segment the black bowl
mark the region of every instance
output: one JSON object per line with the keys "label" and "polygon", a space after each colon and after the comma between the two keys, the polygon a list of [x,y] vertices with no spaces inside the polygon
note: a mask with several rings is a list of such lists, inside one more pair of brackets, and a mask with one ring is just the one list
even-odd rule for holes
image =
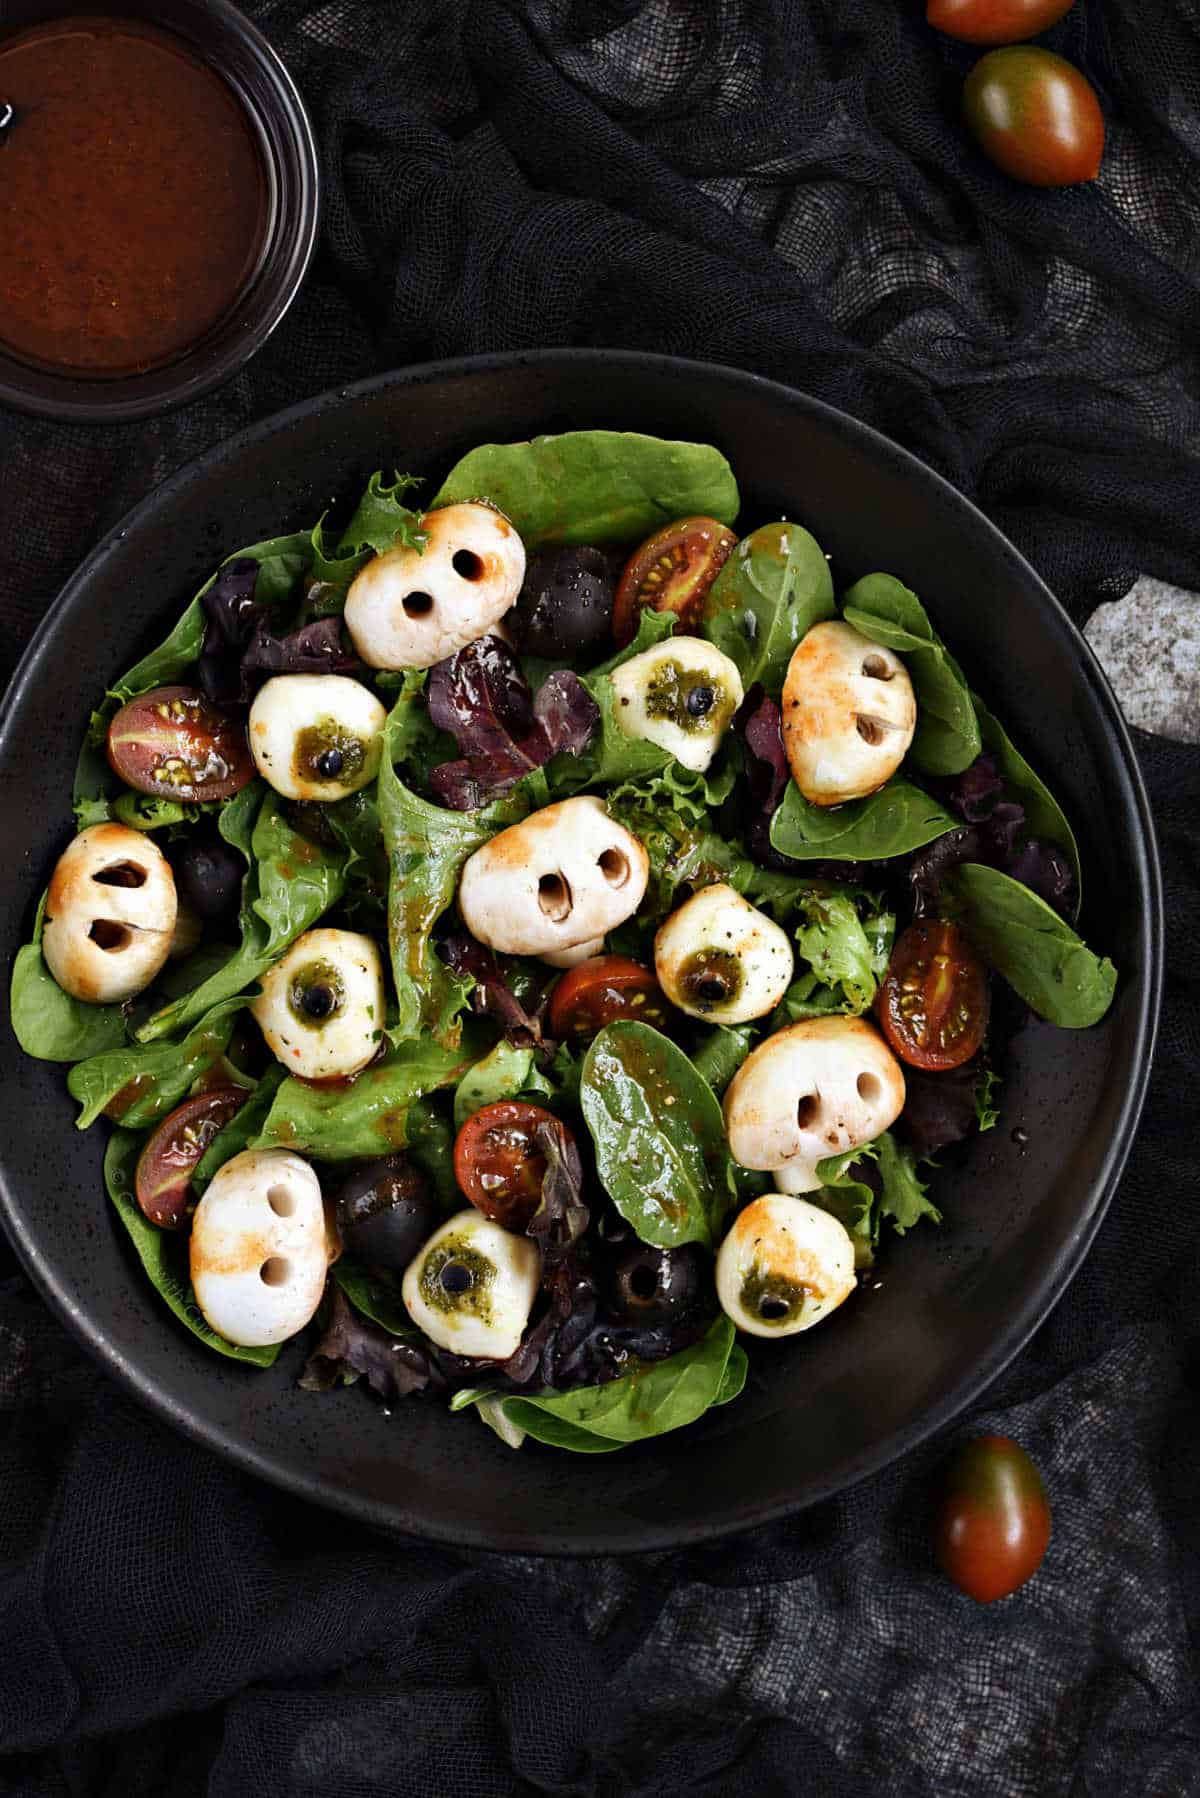
{"label": "black bowl", "polygon": [[619,352],[559,351],[427,366],[321,396],[246,431],[168,480],[93,552],[46,619],[14,682],[0,739],[0,832],[7,847],[1,891],[4,965],[29,933],[36,899],[73,827],[67,798],[79,729],[106,681],[162,635],[218,556],[311,519],[382,464],[436,477],[466,447],[575,426],[621,427],[715,442],[733,462],[751,523],[787,513],[809,525],[833,556],[839,582],[881,566],[920,592],[971,678],[1059,793],[1083,843],[1087,940],[1116,959],[1122,976],[1110,1017],[1085,1033],[1032,1024],[1016,1036],[1005,1076],[1002,1127],[974,1141],[965,1167],[934,1182],[946,1226],[919,1229],[881,1254],[878,1281],[815,1332],[789,1344],[753,1345],[746,1394],[687,1431],[607,1456],[581,1458],[531,1445],[514,1454],[478,1422],[414,1400],[389,1418],[358,1389],[316,1398],[295,1387],[304,1349],[292,1344],[267,1374],[220,1361],[182,1332],[145,1281],[102,1193],[103,1125],[77,1135],[62,1069],[25,1059],[9,1035],[0,1048],[7,1125],[0,1141],[0,1213],[34,1281],[102,1363],[162,1416],[251,1471],[365,1519],[457,1545],[580,1554],[688,1544],[792,1512],[869,1474],[954,1416],[1020,1348],[1076,1271],[1117,1182],[1141,1108],[1153,1043],[1161,965],[1161,908],[1152,827],[1131,747],[1113,697],[1090,651],[1031,568],[967,501],[916,460],[860,424],[788,389],[722,368]]}
{"label": "black bowl", "polygon": [[119,4],[70,5],[70,0],[3,0],[0,22],[4,35],[75,12],[143,19],[174,33],[223,77],[241,102],[256,137],[267,186],[266,226],[256,269],[227,313],[198,341],[174,360],[144,372],[101,379],[31,366],[0,349],[0,404],[29,413],[72,421],[116,423],[151,416],[202,396],[233,376],[265,344],[296,298],[315,249],[319,214],[318,154],[308,114],[287,68],[262,33],[227,0],[119,0]]}

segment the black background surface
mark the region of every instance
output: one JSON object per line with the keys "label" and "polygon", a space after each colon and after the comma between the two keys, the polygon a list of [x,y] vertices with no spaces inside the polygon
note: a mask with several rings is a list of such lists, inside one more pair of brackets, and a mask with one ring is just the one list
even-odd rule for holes
{"label": "black background surface", "polygon": [[[1053,1547],[1038,1580],[1000,1608],[976,1609],[935,1574],[925,1549],[928,1486],[944,1442],[802,1518],[722,1547],[625,1563],[496,1561],[386,1542],[235,1475],[139,1412],[83,1359],[5,1259],[0,1308],[0,1794],[286,1795],[806,1793],[1185,1793],[1200,1789],[1196,1664],[1198,1495],[1196,1090],[1200,1050],[1193,934],[1200,910],[1200,751],[1138,736],[1163,848],[1169,926],[1166,1011],[1150,1101],[1124,1183],[1082,1273],[1029,1348],[954,1435],[994,1427],[1019,1436],[1042,1464],[1057,1512]],[[621,344],[731,362],[803,387],[895,435],[970,493],[1013,536],[1080,621],[1143,570],[1200,587],[1196,334],[1200,225],[1200,18],[1193,1],[1081,0],[1047,41],[1084,66],[1101,91],[1112,129],[1100,183],[1049,194],[1012,185],[970,151],[956,118],[957,87],[972,56],[928,33],[912,0],[653,1],[286,0],[249,6],[298,76],[319,130],[327,201],[322,251],[299,303],[266,351],[226,389],[184,412],[122,430],[80,430],[0,415],[0,656],[9,665],[64,577],[106,527],[179,463],[248,420],[356,375],[429,356],[550,344]]]}

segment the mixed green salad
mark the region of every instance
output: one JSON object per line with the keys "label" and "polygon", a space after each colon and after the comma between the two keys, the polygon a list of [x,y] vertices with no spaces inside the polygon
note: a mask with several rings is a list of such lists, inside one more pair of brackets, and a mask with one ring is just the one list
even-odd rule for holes
{"label": "mixed green salad", "polygon": [[417,1393],[478,1413],[503,1439],[598,1453],[682,1426],[739,1395],[748,1369],[743,1343],[802,1333],[854,1293],[887,1236],[941,1221],[927,1190],[932,1157],[997,1122],[1006,1039],[1030,1014],[1075,1029],[1104,1016],[1117,976],[1079,938],[1080,856],[1064,812],[972,687],[915,594],[888,573],[868,574],[840,593],[817,539],[793,520],[759,523],[742,537],[734,472],[714,447],[584,430],[471,451],[421,509],[411,479],[373,477],[344,529],[317,527],[243,548],[224,562],[163,641],[108,690],[88,724],[74,786],[75,826],[11,973],[12,1026],[28,1054],[67,1064],[80,1129],[107,1118],[106,1190],[147,1276],[183,1327],[217,1353],[265,1368],[287,1340],[312,1327],[302,1384],[319,1391],[362,1379],[387,1403]]}

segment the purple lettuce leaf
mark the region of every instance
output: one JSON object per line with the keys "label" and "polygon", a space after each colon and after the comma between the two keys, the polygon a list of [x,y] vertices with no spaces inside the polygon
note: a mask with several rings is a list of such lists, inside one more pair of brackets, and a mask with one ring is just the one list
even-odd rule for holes
{"label": "purple lettuce leaf", "polygon": [[797,871],[801,864],[782,854],[770,842],[770,824],[774,813],[782,802],[790,777],[782,735],[782,717],[778,703],[766,696],[762,684],[755,682],[749,690],[734,720],[734,729],[741,734],[745,749],[746,810],[743,836],[749,856],[761,866],[777,871]]}
{"label": "purple lettuce leaf", "polygon": [[430,672],[427,687],[429,715],[434,724],[454,737],[462,758],[434,768],[429,779],[435,797],[446,807],[463,810],[479,808],[560,752],[581,753],[599,724],[599,708],[578,677],[568,670],[552,674],[533,700],[514,652],[499,637],[487,636],[438,664]]}
{"label": "purple lettuce leaf", "polygon": [[975,1128],[977,1116],[975,1094],[980,1075],[979,1060],[973,1060],[955,1069],[933,1073],[905,1067],[905,1103],[898,1124],[906,1139],[920,1156],[932,1155],[943,1148],[966,1138]]}
{"label": "purple lettuce leaf", "polygon": [[1069,919],[1074,905],[1075,887],[1073,871],[1065,855],[1056,845],[1031,838],[1020,850],[1015,852],[1004,865],[1004,871],[1012,878],[1023,883],[1062,915]]}
{"label": "purple lettuce leaf", "polygon": [[965,862],[976,862],[983,858],[983,840],[980,830],[973,826],[964,826],[949,832],[910,856],[908,864],[908,879],[912,890],[914,916],[921,917],[935,912],[943,881],[953,869]]}
{"label": "purple lettuce leaf", "polygon": [[445,1383],[433,1353],[422,1342],[400,1339],[355,1311],[339,1288],[331,1284],[323,1312],[324,1329],[310,1355],[299,1383],[305,1390],[324,1391],[364,1376],[370,1388],[386,1403]]}
{"label": "purple lettuce leaf", "polygon": [[914,856],[909,865],[909,878],[915,890],[917,916],[932,908],[946,872],[963,861],[979,861],[991,866],[1027,886],[1064,915],[1069,917],[1074,899],[1074,878],[1068,860],[1055,845],[1027,835],[1027,811],[1019,799],[1004,797],[1004,783],[996,755],[986,751],[952,781],[933,783],[938,796],[965,820],[970,829],[951,832]]}
{"label": "purple lettuce leaf", "polygon": [[531,1013],[509,984],[503,959],[464,930],[449,933],[438,941],[437,948],[441,959],[457,974],[471,977],[475,982],[469,1002],[474,1013],[491,1017],[502,1026],[506,1038],[513,1047],[540,1047],[546,1044],[543,1029],[543,1006],[541,1001]]}
{"label": "purple lettuce leaf", "polygon": [[340,617],[330,616],[309,623],[284,637],[276,637],[260,620],[242,655],[240,665],[240,695],[244,702],[251,697],[255,688],[266,679],[278,674],[328,674],[351,675],[362,671],[362,663],[344,645]]}

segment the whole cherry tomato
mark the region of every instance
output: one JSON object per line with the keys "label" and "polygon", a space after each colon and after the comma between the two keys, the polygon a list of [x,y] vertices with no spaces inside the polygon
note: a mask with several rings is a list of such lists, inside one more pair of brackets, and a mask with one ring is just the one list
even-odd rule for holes
{"label": "whole cherry tomato", "polygon": [[927,23],[945,35],[962,42],[980,45],[1001,45],[1015,43],[1037,36],[1061,20],[1072,7],[1074,0],[927,0],[926,15]]}
{"label": "whole cherry tomato", "polygon": [[734,533],[714,518],[696,516],[671,522],[645,541],[628,560],[615,593],[612,630],[618,647],[624,647],[637,633],[640,612],[646,608],[676,613],[683,631],[696,631],[703,601],[737,542]]}
{"label": "whole cherry tomato", "polygon": [[513,1231],[523,1231],[540,1205],[547,1160],[534,1139],[538,1126],[546,1122],[561,1128],[570,1141],[571,1135],[547,1109],[523,1101],[501,1101],[482,1108],[467,1119],[458,1132],[453,1155],[455,1179],[465,1196],[483,1215]]}
{"label": "whole cherry tomato", "polygon": [[985,1034],[989,1010],[987,970],[959,926],[937,920],[918,920],[905,930],[894,947],[877,1002],[881,1027],[890,1047],[901,1060],[921,1069],[944,1071],[961,1066],[977,1052]]}
{"label": "whole cherry tomato", "polygon": [[210,1143],[250,1096],[247,1089],[226,1084],[200,1093],[183,1101],[160,1122],[141,1150],[135,1172],[135,1199],[147,1220],[163,1229],[178,1230],[185,1228],[194,1205],[191,1190],[191,1175]]}
{"label": "whole cherry tomato", "polygon": [[600,955],[578,964],[563,975],[553,991],[549,1011],[549,1029],[553,1037],[587,1041],[613,1020],[624,1019],[645,1022],[661,1030],[668,1028],[675,1014],[652,971],[636,961],[619,955]]}
{"label": "whole cherry tomato", "polygon": [[226,715],[197,689],[177,685],[157,688],[124,704],[111,720],[107,737],[107,755],[112,768],[129,787],[152,796],[190,802],[227,799],[247,785],[256,774],[243,726]]}
{"label": "whole cherry tomato", "polygon": [[1106,133],[1098,98],[1084,75],[1064,59],[1038,46],[1020,45],[988,52],[969,72],[963,89],[967,124],[986,155],[1004,172],[1027,183],[1047,187],[1071,185],[1094,179],[1100,169]]}
{"label": "whole cherry tomato", "polygon": [[981,1603],[990,1603],[1013,1592],[1032,1576],[1043,1560],[1051,1535],[1051,1514],[1041,1477],[1028,1455],[1013,1439],[1003,1436],[985,1436],[968,1441],[959,1448],[949,1465],[935,1528],[935,1551],[943,1571],[962,1592]]}

